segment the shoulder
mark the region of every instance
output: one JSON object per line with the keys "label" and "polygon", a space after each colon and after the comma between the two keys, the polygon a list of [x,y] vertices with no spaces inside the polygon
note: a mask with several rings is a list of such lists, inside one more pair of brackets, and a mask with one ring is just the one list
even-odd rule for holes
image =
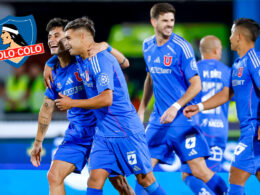
{"label": "shoulder", "polygon": [[192,47],[190,43],[180,36],[176,34],[174,34],[171,41],[176,45],[178,46],[176,47],[179,47],[184,54],[187,59],[191,57],[193,57],[193,51]]}
{"label": "shoulder", "polygon": [[250,63],[252,64],[254,68],[256,68],[260,67],[260,57],[259,53],[256,53],[254,49],[250,50],[248,53],[248,57],[249,63]]}
{"label": "shoulder", "polygon": [[143,48],[144,52],[148,51],[154,44],[155,46],[155,35],[152,36],[147,38],[143,41]]}
{"label": "shoulder", "polygon": [[90,65],[92,66],[90,66],[95,74],[99,74],[97,73],[101,72],[102,67],[109,67],[109,64],[114,65],[112,64],[118,63],[114,56],[108,52],[107,51],[103,51],[98,53],[90,59]]}

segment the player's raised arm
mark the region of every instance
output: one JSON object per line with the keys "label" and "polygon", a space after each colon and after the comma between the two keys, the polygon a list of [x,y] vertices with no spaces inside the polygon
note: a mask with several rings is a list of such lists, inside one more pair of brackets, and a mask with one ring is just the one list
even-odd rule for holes
{"label": "player's raised arm", "polygon": [[153,94],[153,84],[151,76],[149,72],[147,72],[147,75],[145,80],[143,92],[143,96],[139,107],[138,114],[142,122],[143,122],[144,118],[144,114],[147,107]]}
{"label": "player's raised arm", "polygon": [[104,42],[100,42],[102,43],[96,43],[92,45],[89,52],[90,58],[94,56],[99,52],[106,50],[112,54],[117,60],[121,67],[122,68],[128,68],[130,66],[129,61],[123,54],[116,49],[111,47],[108,43]]}
{"label": "player's raised arm", "polygon": [[224,87],[223,90],[216,94],[206,101],[198,104],[196,105],[187,106],[184,110],[184,115],[188,118],[190,118],[195,115],[199,112],[205,110],[209,110],[217,107],[227,102],[232,98],[233,94],[233,93],[232,89],[228,88],[229,87]]}
{"label": "player's raised arm", "polygon": [[31,152],[31,161],[34,166],[37,167],[40,165],[41,157],[42,143],[44,139],[46,133],[50,122],[52,117],[52,112],[53,114],[55,104],[54,101],[46,97],[45,98],[40,110],[38,120],[38,128],[34,143],[33,148]]}

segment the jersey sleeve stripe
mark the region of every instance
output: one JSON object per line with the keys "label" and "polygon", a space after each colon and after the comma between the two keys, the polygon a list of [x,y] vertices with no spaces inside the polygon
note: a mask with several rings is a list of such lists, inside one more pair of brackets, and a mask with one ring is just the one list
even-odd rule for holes
{"label": "jersey sleeve stripe", "polygon": [[181,42],[178,38],[177,40],[177,37],[174,37],[173,41],[177,44],[183,49],[185,56],[187,59],[191,57],[192,57],[191,53],[188,47],[187,48],[187,44],[182,41]]}
{"label": "jersey sleeve stripe", "polygon": [[96,60],[96,65],[98,72],[101,72],[99,62],[96,55],[95,57],[94,55],[95,62]]}
{"label": "jersey sleeve stripe", "polygon": [[179,40],[185,47],[188,52],[188,53],[190,56],[191,58],[192,56],[192,52],[191,52],[189,47],[187,43],[179,38],[180,37],[176,37],[176,40]]}
{"label": "jersey sleeve stripe", "polygon": [[256,54],[254,49],[252,52],[253,56],[255,56],[256,60],[258,65],[260,65],[260,61],[258,56]]}
{"label": "jersey sleeve stripe", "polygon": [[97,71],[95,66],[93,62],[93,57],[91,60],[91,63],[94,73],[97,74]]}
{"label": "jersey sleeve stripe", "polygon": [[256,60],[251,52],[249,52],[249,56],[254,66],[254,68],[257,68],[258,66],[256,62]]}

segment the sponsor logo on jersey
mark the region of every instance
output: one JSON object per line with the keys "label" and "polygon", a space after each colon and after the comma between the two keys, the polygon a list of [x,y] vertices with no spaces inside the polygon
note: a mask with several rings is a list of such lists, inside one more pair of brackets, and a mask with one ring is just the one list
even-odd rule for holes
{"label": "sponsor logo on jersey", "polygon": [[158,56],[154,61],[154,63],[160,63],[160,58]]}
{"label": "sponsor logo on jersey", "polygon": [[197,151],[194,149],[192,149],[188,155],[188,156],[192,156],[197,154]]}
{"label": "sponsor logo on jersey", "polygon": [[68,78],[65,85],[69,85],[73,83],[73,81],[69,76]]}

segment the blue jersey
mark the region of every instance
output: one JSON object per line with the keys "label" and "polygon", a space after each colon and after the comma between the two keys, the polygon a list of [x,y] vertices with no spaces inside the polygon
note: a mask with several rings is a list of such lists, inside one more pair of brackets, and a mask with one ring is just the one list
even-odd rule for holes
{"label": "blue jersey", "polygon": [[129,96],[126,82],[122,71],[117,61],[110,53],[106,51],[102,51],[95,56],[90,59],[92,60],[87,59],[83,61],[80,57],[77,58],[79,65],[79,70],[84,83],[86,92],[89,98],[95,97],[104,91],[108,89],[113,91],[113,102],[111,106],[98,109],[94,110],[97,118],[98,130],[96,133],[97,135],[107,137],[123,137],[140,132],[144,132],[144,128],[138,115],[137,114],[135,109],[130,100]]}
{"label": "blue jersey", "polygon": [[[160,125],[160,118],[163,114],[172,104],[180,99],[185,93],[189,86],[189,79],[198,74],[197,64],[195,59],[193,50],[188,42],[173,32],[168,42],[161,46],[157,46],[156,40],[155,36],[149,38],[144,41],[143,46],[143,51],[144,57],[146,64],[146,69],[150,74],[152,78],[153,84],[153,90],[155,99],[154,110],[150,118],[150,123]],[[177,115],[173,122],[167,125],[183,126],[188,120],[183,114],[183,109],[179,110]]]}
{"label": "blue jersey", "polygon": [[[85,92],[83,83],[78,71],[78,67],[75,60],[72,61],[69,65],[64,68],[61,67],[57,61],[57,57],[53,57],[46,63],[49,64],[53,64],[53,59],[56,59],[56,65],[53,66],[52,76],[53,74],[54,81],[55,82],[51,83],[52,88],[51,89],[47,88],[45,94],[47,97],[53,100],[58,99],[59,97],[58,93],[61,93],[73,99],[87,99],[86,94]],[[77,126],[93,126],[96,124],[96,120],[93,112],[90,110],[79,108],[72,108],[67,111],[67,117],[69,121],[73,124]],[[65,132],[71,134],[76,133],[74,132]]]}
{"label": "blue jersey", "polygon": [[[201,80],[202,85],[202,89],[196,98],[198,98],[198,102],[202,102],[207,100],[214,95],[219,92],[225,87],[231,88],[231,69],[224,64],[214,59],[208,60],[202,60],[197,63]],[[228,112],[229,102],[228,102],[214,109],[203,111],[199,113],[199,122],[201,129],[204,133],[209,145],[211,146],[218,145],[225,146],[228,136]]]}
{"label": "blue jersey", "polygon": [[[234,93],[234,98],[236,102],[237,111],[241,129],[248,129],[246,127],[254,126],[258,123],[260,114],[259,105],[260,107],[260,93],[259,89],[260,85],[260,55],[256,53],[254,48],[251,48],[242,58],[238,58],[234,63],[232,67],[232,86]],[[255,132],[245,132],[241,131],[241,135],[247,135]]]}

